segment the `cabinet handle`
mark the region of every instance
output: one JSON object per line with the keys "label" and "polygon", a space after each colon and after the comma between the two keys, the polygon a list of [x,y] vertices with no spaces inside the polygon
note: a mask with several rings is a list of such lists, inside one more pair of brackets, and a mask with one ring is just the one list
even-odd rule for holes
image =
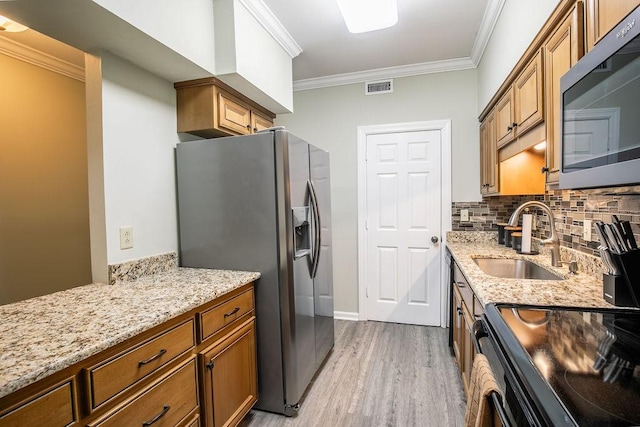
{"label": "cabinet handle", "polygon": [[514,122],[512,124],[513,129],[514,127],[515,129],[518,125],[518,123]]}
{"label": "cabinet handle", "polygon": [[463,313],[461,307],[457,307],[457,311],[458,315],[462,315]]}
{"label": "cabinet handle", "polygon": [[512,131],[513,129],[513,127],[512,126],[508,126],[507,129],[508,131]]}
{"label": "cabinet handle", "polygon": [[141,426],[146,427],[150,426],[156,422],[160,419],[170,410],[170,406],[168,405],[164,405],[162,411],[153,418],[151,420],[143,422]]}
{"label": "cabinet handle", "polygon": [[246,125],[247,130],[251,130],[251,125],[249,124]]}
{"label": "cabinet handle", "polygon": [[549,168],[547,167],[542,167],[541,169],[541,173],[545,173],[549,172]]}
{"label": "cabinet handle", "polygon": [[254,133],[257,133],[258,131],[257,127],[254,127],[253,130]]}
{"label": "cabinet handle", "polygon": [[226,313],[224,314],[224,318],[232,316],[237,313],[240,309],[240,307],[235,307],[235,309],[228,313]]}
{"label": "cabinet handle", "polygon": [[207,364],[206,367],[210,370],[212,370],[214,366],[214,362],[212,358]]}
{"label": "cabinet handle", "polygon": [[164,355],[167,351],[166,349],[161,349],[157,354],[145,360],[139,361],[138,363],[138,367],[140,367],[153,361],[159,358]]}

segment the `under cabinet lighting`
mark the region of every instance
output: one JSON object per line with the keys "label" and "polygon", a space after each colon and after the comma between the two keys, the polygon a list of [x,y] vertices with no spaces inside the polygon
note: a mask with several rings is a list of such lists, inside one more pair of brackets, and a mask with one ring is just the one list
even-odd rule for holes
{"label": "under cabinet lighting", "polygon": [[20,32],[24,31],[29,28],[12,20],[1,15],[0,16],[0,32]]}
{"label": "under cabinet lighting", "polygon": [[352,33],[360,33],[378,30],[390,27],[397,23],[398,17],[396,0],[336,0],[340,10],[348,29]]}
{"label": "under cabinet lighting", "polygon": [[546,141],[542,141],[534,146],[533,149],[537,151],[541,151],[545,149],[546,149]]}

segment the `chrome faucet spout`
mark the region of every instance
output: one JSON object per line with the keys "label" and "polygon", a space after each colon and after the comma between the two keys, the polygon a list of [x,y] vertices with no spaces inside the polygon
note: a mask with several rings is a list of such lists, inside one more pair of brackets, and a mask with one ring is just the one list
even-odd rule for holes
{"label": "chrome faucet spout", "polygon": [[541,244],[552,244],[551,248],[552,266],[556,267],[560,267],[562,264],[560,256],[560,244],[558,235],[555,226],[555,220],[552,210],[545,204],[538,201],[527,201],[520,205],[512,214],[508,222],[509,226],[517,226],[521,214],[525,208],[532,207],[537,207],[543,210],[548,216],[550,224],[550,235],[548,239],[541,240]]}

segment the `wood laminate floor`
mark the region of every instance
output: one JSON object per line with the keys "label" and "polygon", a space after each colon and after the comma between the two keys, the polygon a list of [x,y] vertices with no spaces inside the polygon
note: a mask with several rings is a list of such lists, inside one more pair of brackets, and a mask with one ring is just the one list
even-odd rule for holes
{"label": "wood laminate floor", "polygon": [[376,322],[353,322],[335,320],[335,347],[308,390],[297,416],[291,418],[260,411],[251,411],[239,426],[245,427],[296,426],[355,426],[360,427],[462,426],[464,421],[465,399],[459,372],[450,353],[448,345],[447,329],[439,328]]}

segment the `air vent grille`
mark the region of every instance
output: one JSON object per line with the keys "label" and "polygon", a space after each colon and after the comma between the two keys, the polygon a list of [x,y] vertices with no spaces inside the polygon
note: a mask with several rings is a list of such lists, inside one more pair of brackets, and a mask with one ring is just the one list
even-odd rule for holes
{"label": "air vent grille", "polygon": [[388,80],[371,82],[365,82],[365,94],[368,95],[380,94],[393,92],[393,79]]}

